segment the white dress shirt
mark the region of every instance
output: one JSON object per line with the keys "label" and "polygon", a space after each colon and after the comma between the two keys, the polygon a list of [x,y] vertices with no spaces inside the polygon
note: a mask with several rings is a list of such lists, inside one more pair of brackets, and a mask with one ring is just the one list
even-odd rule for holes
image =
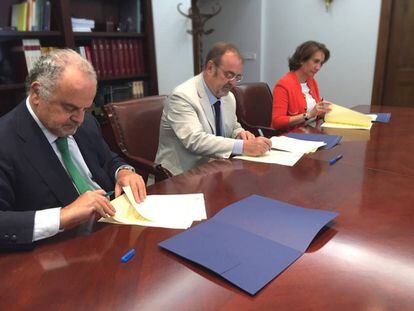
{"label": "white dress shirt", "polygon": [[316,104],[316,100],[314,99],[310,93],[310,90],[306,82],[301,84],[302,93],[304,94],[307,105],[307,110],[308,112],[312,110],[314,108]]}

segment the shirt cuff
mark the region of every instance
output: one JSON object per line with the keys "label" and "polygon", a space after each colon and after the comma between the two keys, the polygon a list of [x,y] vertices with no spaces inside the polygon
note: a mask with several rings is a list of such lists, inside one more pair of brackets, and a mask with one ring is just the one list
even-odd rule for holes
{"label": "shirt cuff", "polygon": [[115,180],[117,180],[117,176],[119,171],[123,169],[127,169],[131,171],[135,172],[135,168],[129,165],[123,165],[121,166],[116,170],[115,175]]}
{"label": "shirt cuff", "polygon": [[233,155],[242,155],[243,153],[243,145],[244,141],[240,139],[235,139],[235,141],[232,152]]}
{"label": "shirt cuff", "polygon": [[34,223],[33,238],[33,242],[39,240],[47,238],[57,234],[59,232],[60,220],[60,207],[54,208],[36,211],[35,216]]}

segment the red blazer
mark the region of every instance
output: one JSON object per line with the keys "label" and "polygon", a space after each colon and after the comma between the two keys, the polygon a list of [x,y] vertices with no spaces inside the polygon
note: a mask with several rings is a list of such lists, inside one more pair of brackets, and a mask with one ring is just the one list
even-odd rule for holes
{"label": "red blazer", "polygon": [[[305,96],[302,92],[301,86],[297,77],[293,71],[290,71],[278,81],[274,88],[273,93],[272,127],[276,129],[287,129],[290,116],[293,116],[305,113],[307,106]],[[310,77],[307,81],[311,96],[318,102],[320,101],[319,90],[315,79]]]}

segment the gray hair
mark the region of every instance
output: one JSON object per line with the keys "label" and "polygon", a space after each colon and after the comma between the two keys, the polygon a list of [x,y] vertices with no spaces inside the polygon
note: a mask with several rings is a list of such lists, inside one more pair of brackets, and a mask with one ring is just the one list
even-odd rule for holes
{"label": "gray hair", "polygon": [[29,93],[32,82],[38,81],[40,85],[38,89],[40,98],[49,99],[56,88],[62,74],[67,66],[74,66],[82,72],[90,76],[90,78],[96,82],[97,78],[96,73],[92,65],[75,51],[70,49],[59,49],[51,51],[48,55],[41,56],[30,71],[26,79],[26,92]]}

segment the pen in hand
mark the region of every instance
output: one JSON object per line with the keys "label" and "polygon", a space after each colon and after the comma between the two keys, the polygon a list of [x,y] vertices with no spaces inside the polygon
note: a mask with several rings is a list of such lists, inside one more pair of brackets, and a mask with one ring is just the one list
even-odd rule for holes
{"label": "pen in hand", "polygon": [[111,196],[114,194],[114,191],[108,191],[110,192],[105,192],[107,193],[103,194],[104,196],[109,198]]}
{"label": "pen in hand", "polygon": [[258,130],[257,130],[260,136],[263,137],[264,137],[264,135],[262,129],[258,128]]}

